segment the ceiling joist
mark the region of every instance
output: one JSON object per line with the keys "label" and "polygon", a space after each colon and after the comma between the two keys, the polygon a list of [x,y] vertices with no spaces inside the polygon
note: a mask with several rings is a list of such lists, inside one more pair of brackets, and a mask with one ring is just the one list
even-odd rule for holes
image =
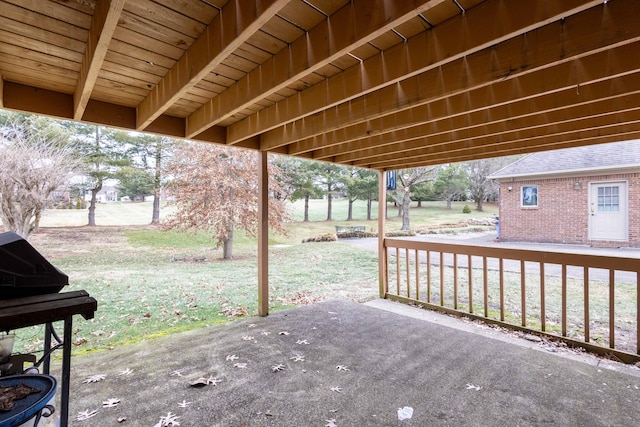
{"label": "ceiling joist", "polygon": [[238,48],[276,14],[288,1],[284,0],[256,0],[250,6],[245,3],[241,5],[235,1],[228,2],[222,10],[215,16],[213,21],[189,48],[162,79],[149,93],[138,107],[137,130],[145,130],[152,121],[164,112]]}
{"label": "ceiling joist", "polygon": [[[567,6],[587,8],[600,3],[600,1],[570,0],[566,2],[509,2],[488,0],[468,12],[420,34],[365,61],[359,66],[352,67],[322,82],[300,92],[258,112],[253,115],[230,126],[228,130],[228,140],[230,144],[248,137],[268,131],[278,126],[332,107],[379,89],[392,85],[429,70],[436,70],[445,64],[465,57],[508,39],[525,33],[550,22],[557,21],[567,13]],[[505,16],[500,25],[486,25],[497,17]],[[267,150],[279,146],[265,142],[263,149]]]}
{"label": "ceiling joist", "polygon": [[[587,11],[573,18],[579,22],[554,23],[463,59],[455,61],[436,70],[431,70],[409,79],[395,86],[389,87],[336,107],[265,133],[263,137],[264,148],[290,144],[287,151],[292,156],[336,145],[335,152],[346,148],[350,141],[333,137],[316,139],[314,137],[339,128],[344,136],[363,137],[395,128],[375,126],[375,122],[386,114],[398,114],[398,110],[416,108],[438,99],[460,98],[459,94],[497,82],[501,82],[576,59],[611,48],[640,40],[640,26],[636,25],[640,17],[640,10],[632,5],[604,12],[597,9]],[[397,128],[414,125],[425,120],[427,111],[423,108],[415,114],[409,113],[404,116],[405,121],[396,121]],[[566,74],[565,70],[559,70],[557,75],[551,74],[553,80],[574,78],[576,86],[582,82],[579,68]],[[593,31],[594,25],[602,25],[602,31]],[[505,102],[487,98],[488,103]]]}
{"label": "ceiling joist", "polygon": [[113,35],[117,27],[118,21],[122,12],[125,0],[99,0],[96,4],[95,11],[91,23],[80,70],[80,73],[74,96],[74,112],[73,119],[77,121],[81,120],[87,104],[89,100]]}
{"label": "ceiling joist", "polygon": [[[249,107],[258,98],[272,95],[305,76],[315,72],[360,46],[414,17],[416,12],[434,7],[447,0],[422,0],[410,2],[403,0],[393,0],[383,4],[367,0],[357,0],[347,5],[286,47],[217,96],[206,103],[190,116],[188,122],[187,137],[191,137]],[[356,16],[365,16],[367,20],[358,20]]]}
{"label": "ceiling joist", "polygon": [[525,1],[485,0],[248,0],[215,0],[187,2],[180,0],[96,0],[91,2],[48,0],[0,0],[0,107],[162,135],[235,146],[382,170],[466,160],[640,137],[640,10],[636,0],[547,0]]}

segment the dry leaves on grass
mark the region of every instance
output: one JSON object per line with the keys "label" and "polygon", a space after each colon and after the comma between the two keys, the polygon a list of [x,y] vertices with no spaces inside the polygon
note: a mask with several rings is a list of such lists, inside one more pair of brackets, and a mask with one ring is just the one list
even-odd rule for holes
{"label": "dry leaves on grass", "polygon": [[325,298],[317,296],[314,296],[311,291],[307,291],[303,292],[296,292],[293,296],[289,297],[276,297],[277,301],[285,305],[305,305],[314,304],[323,300]]}
{"label": "dry leaves on grass", "polygon": [[248,307],[244,306],[240,306],[234,307],[231,306],[226,303],[224,303],[221,307],[221,313],[229,317],[242,317],[247,315],[248,313]]}

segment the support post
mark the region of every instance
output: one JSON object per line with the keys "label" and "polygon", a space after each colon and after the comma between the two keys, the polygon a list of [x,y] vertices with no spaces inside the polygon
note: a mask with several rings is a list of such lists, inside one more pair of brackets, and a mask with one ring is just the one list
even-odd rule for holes
{"label": "support post", "polygon": [[387,255],[384,243],[385,236],[386,216],[386,171],[382,170],[378,172],[379,181],[378,208],[378,253],[379,287],[380,298],[385,298],[386,294],[386,269]]}
{"label": "support post", "polygon": [[259,316],[267,316],[269,307],[268,300],[268,250],[269,228],[268,213],[269,209],[268,192],[268,151],[259,151],[259,158],[258,208],[258,217],[259,221],[258,228],[258,312]]}

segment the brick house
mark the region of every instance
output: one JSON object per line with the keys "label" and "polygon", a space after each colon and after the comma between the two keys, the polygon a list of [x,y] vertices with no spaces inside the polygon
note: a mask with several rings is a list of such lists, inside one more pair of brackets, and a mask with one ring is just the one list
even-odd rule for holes
{"label": "brick house", "polygon": [[491,178],[499,181],[499,214],[500,224],[499,236],[501,241],[517,241],[580,244],[608,247],[640,247],[640,140],[597,145],[534,153],[521,158],[493,174]]}

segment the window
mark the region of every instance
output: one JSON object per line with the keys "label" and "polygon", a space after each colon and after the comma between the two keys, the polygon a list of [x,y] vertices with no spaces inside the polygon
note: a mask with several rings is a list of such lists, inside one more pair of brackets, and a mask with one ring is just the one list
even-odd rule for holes
{"label": "window", "polygon": [[538,207],[538,185],[532,186],[521,186],[521,207]]}
{"label": "window", "polygon": [[619,212],[620,207],[619,190],[619,186],[598,186],[598,212]]}

